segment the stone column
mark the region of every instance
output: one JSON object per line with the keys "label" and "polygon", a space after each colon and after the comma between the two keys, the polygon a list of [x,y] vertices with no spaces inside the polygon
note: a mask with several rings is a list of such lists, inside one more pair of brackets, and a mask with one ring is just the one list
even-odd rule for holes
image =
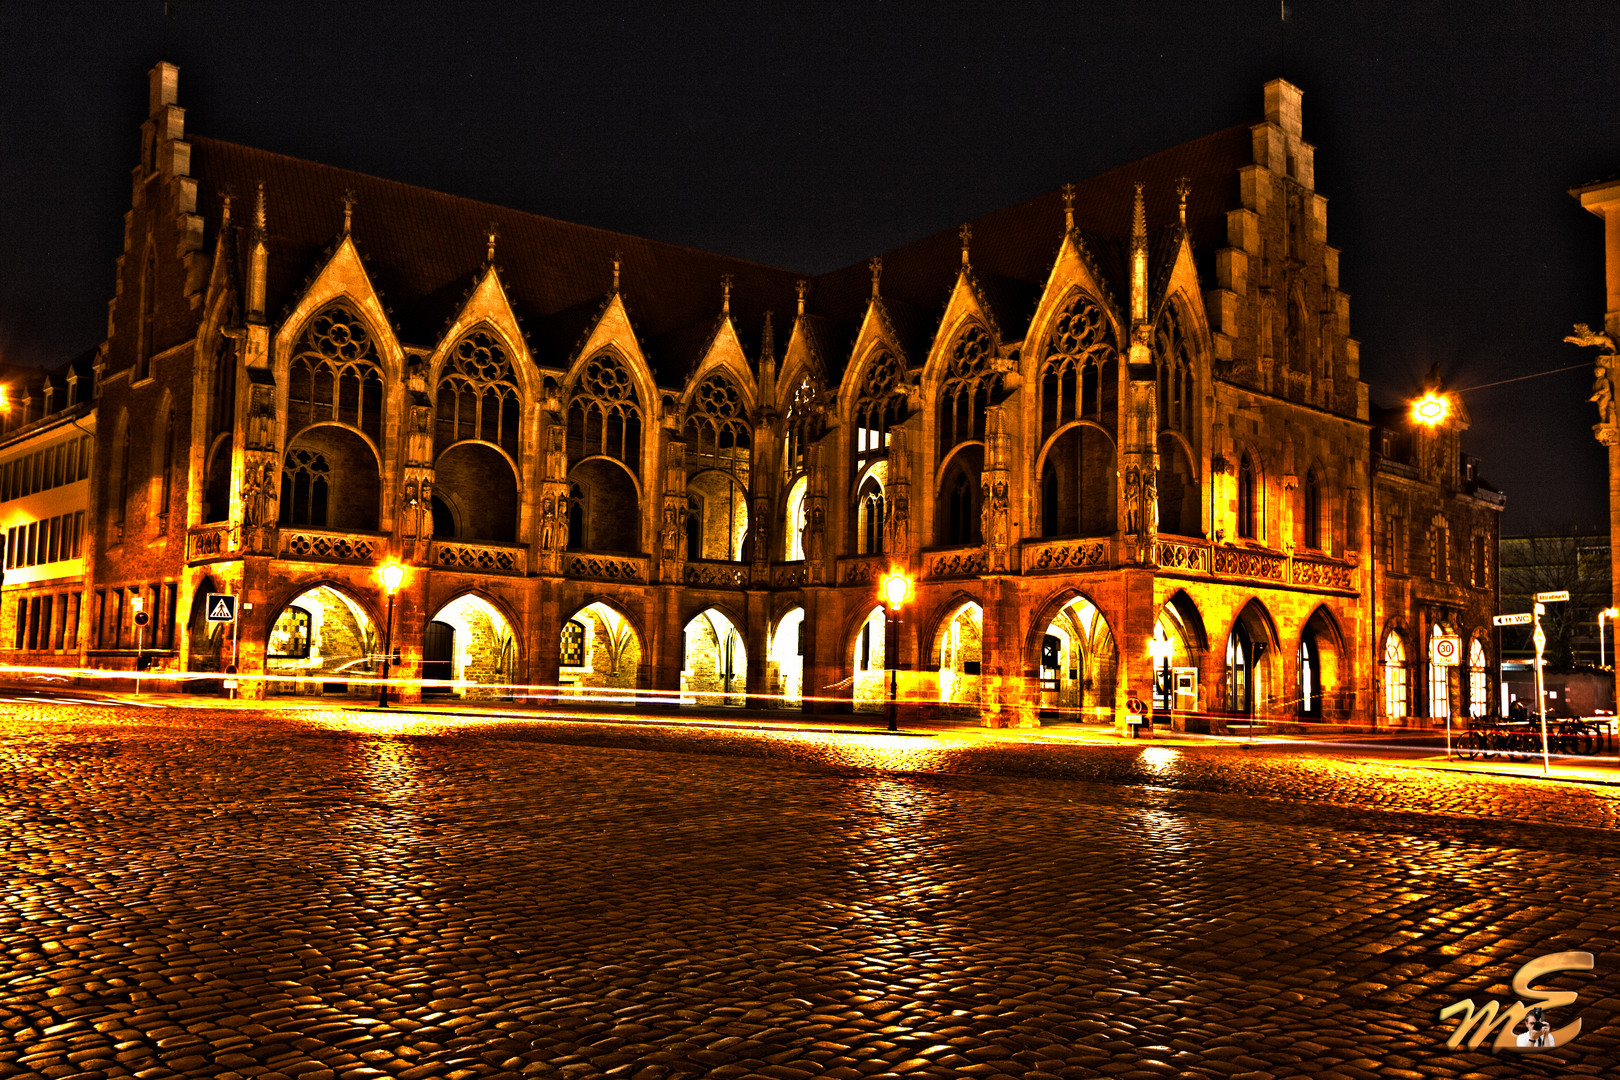
{"label": "stone column", "polygon": [[776,705],[764,696],[770,692],[768,681],[768,649],[770,633],[770,593],[764,590],[751,590],[746,594],[747,626],[742,628],[746,653],[746,708],[770,708]]}
{"label": "stone column", "polygon": [[844,643],[840,640],[842,614],[836,591],[827,587],[809,587],[804,590],[805,619],[804,624],[804,711],[819,714],[851,711],[854,684],[845,681],[852,673],[844,657]]}

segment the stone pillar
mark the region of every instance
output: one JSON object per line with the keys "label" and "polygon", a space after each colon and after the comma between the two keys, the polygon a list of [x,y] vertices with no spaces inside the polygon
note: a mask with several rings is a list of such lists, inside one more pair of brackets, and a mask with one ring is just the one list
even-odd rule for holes
{"label": "stone pillar", "polygon": [[803,711],[818,714],[851,711],[854,683],[845,681],[852,674],[844,656],[844,644],[840,639],[842,620],[836,591],[827,587],[811,587],[804,590],[804,696]]}
{"label": "stone pillar", "polygon": [[[681,586],[667,584],[648,590],[649,605],[647,623],[649,640],[643,643],[641,673],[638,679],[638,687],[644,690],[658,691],[660,696],[678,699],[680,688],[680,675],[684,659],[684,624],[680,616]],[[654,695],[643,695],[651,703],[664,703],[651,701]]]}
{"label": "stone pillar", "polygon": [[1026,655],[1026,636],[1015,578],[1000,576],[983,577],[983,619],[981,643],[981,725],[988,727],[1038,727],[1039,681],[1030,679],[1030,659]]}
{"label": "stone pillar", "polygon": [[1114,627],[1118,657],[1118,676],[1115,710],[1115,730],[1124,733],[1128,727],[1127,703],[1133,696],[1152,706],[1153,661],[1149,649],[1158,612],[1154,588],[1155,578],[1152,568],[1123,571],[1123,611]]}
{"label": "stone pillar", "polygon": [[527,625],[528,657],[527,673],[524,679],[529,684],[549,688],[537,692],[548,697],[556,694],[560,678],[560,645],[562,621],[556,581],[541,579]]}
{"label": "stone pillar", "polygon": [[745,706],[751,708],[773,708],[778,704],[763,696],[770,693],[768,682],[768,649],[770,633],[770,594],[763,590],[751,590],[746,594],[747,626],[739,629],[743,632],[746,661]]}

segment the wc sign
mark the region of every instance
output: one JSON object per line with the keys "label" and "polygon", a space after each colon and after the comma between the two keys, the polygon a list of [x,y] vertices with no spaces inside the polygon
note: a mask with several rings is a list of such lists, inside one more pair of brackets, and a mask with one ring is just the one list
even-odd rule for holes
{"label": "wc sign", "polygon": [[205,604],[207,621],[211,623],[219,623],[234,622],[236,617],[236,604],[237,598],[235,594],[208,593]]}

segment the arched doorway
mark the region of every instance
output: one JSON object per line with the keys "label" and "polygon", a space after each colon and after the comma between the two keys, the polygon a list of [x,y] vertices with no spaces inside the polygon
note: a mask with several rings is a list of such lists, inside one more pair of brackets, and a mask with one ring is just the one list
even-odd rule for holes
{"label": "arched doorway", "polygon": [[1056,613],[1040,637],[1041,718],[1056,721],[1111,721],[1117,693],[1118,652],[1112,631],[1102,613],[1090,599],[1080,594],[1067,601]]}
{"label": "arched doorway", "polygon": [[692,618],[683,629],[683,666],[680,675],[681,705],[741,707],[746,704],[746,658],[742,631],[718,608],[709,608]]}
{"label": "arched doorway", "polygon": [[1349,704],[1341,687],[1341,670],[1343,662],[1343,648],[1337,624],[1325,607],[1318,607],[1303,627],[1296,657],[1296,692],[1299,717],[1306,719],[1339,720],[1349,714]]}
{"label": "arched doorway", "polygon": [[426,680],[460,681],[481,684],[469,687],[423,687],[424,696],[439,694],[472,699],[511,698],[516,664],[515,636],[510,623],[498,609],[486,600],[473,594],[464,594],[445,605],[432,618],[424,635],[422,677]]}
{"label": "arched doorway", "polygon": [[1271,654],[1275,639],[1268,615],[1258,601],[1251,600],[1240,611],[1227,638],[1225,656],[1224,710],[1231,715],[1251,717],[1267,711],[1275,691],[1269,676]]}
{"label": "arched doorway", "polygon": [[[285,605],[273,622],[266,644],[265,674],[274,677],[268,684],[268,693],[306,695],[350,692],[349,679],[376,677],[381,646],[380,635],[368,612],[360,603],[332,586],[318,585],[298,595]],[[353,687],[355,694],[369,695],[375,692],[372,686]]]}
{"label": "arched doorway", "polygon": [[222,671],[230,661],[229,624],[209,621],[207,617],[207,594],[223,591],[210,575],[205,575],[196,586],[187,623],[189,666],[192,671]]}
{"label": "arched doorway", "polygon": [[[602,602],[596,602],[583,607],[562,625],[559,658],[559,683],[567,691],[584,697],[584,691],[599,691],[611,689],[634,691],[637,687],[642,651],[641,641],[634,627],[619,611]],[[593,693],[588,696],[595,700],[631,701],[634,694],[621,696]]]}
{"label": "arched doorway", "polygon": [[[518,498],[517,483],[512,464],[498,449],[486,443],[464,442],[450,447],[437,459],[433,500],[435,537],[441,540],[458,539],[510,543],[516,539]],[[440,525],[449,524],[452,531],[441,531]]]}
{"label": "arched doorway", "polygon": [[1153,663],[1152,706],[1154,710],[1187,712],[1197,710],[1197,668],[1189,629],[1183,622],[1181,613],[1174,604],[1167,602],[1155,622],[1153,635],[1149,645],[1149,653]]}
{"label": "arched doorway", "polygon": [[942,705],[965,706],[976,712],[982,700],[981,682],[983,611],[977,603],[969,601],[960,605],[942,620],[936,635],[933,651],[939,662],[939,700]]}
{"label": "arched doorway", "polygon": [[886,614],[882,605],[872,609],[858,627],[853,640],[851,653],[853,710],[860,712],[879,712],[886,705],[888,689],[886,678]]}
{"label": "arched doorway", "polygon": [[804,646],[803,639],[805,612],[802,607],[795,607],[782,616],[772,633],[768,659],[767,679],[777,702],[783,707],[799,707],[803,699],[803,666]]}

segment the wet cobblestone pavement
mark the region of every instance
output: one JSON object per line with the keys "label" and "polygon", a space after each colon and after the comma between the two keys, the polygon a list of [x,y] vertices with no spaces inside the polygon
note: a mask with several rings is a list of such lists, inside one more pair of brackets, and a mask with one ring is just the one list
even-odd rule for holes
{"label": "wet cobblestone pavement", "polygon": [[[1620,790],[1459,775],[1264,751],[509,722],[470,722],[341,711],[253,713],[0,705],[0,800],[5,828],[0,911],[0,1077],[448,1078],[510,1076],[920,1077],[1611,1076],[1620,1074]],[[1596,971],[1545,980],[1581,994],[1553,1023],[1581,1016],[1585,1030],[1573,1044],[1533,1056],[1446,1049],[1438,1009],[1462,997],[1510,999],[1509,979],[1526,960],[1562,949],[1594,952]]]}

